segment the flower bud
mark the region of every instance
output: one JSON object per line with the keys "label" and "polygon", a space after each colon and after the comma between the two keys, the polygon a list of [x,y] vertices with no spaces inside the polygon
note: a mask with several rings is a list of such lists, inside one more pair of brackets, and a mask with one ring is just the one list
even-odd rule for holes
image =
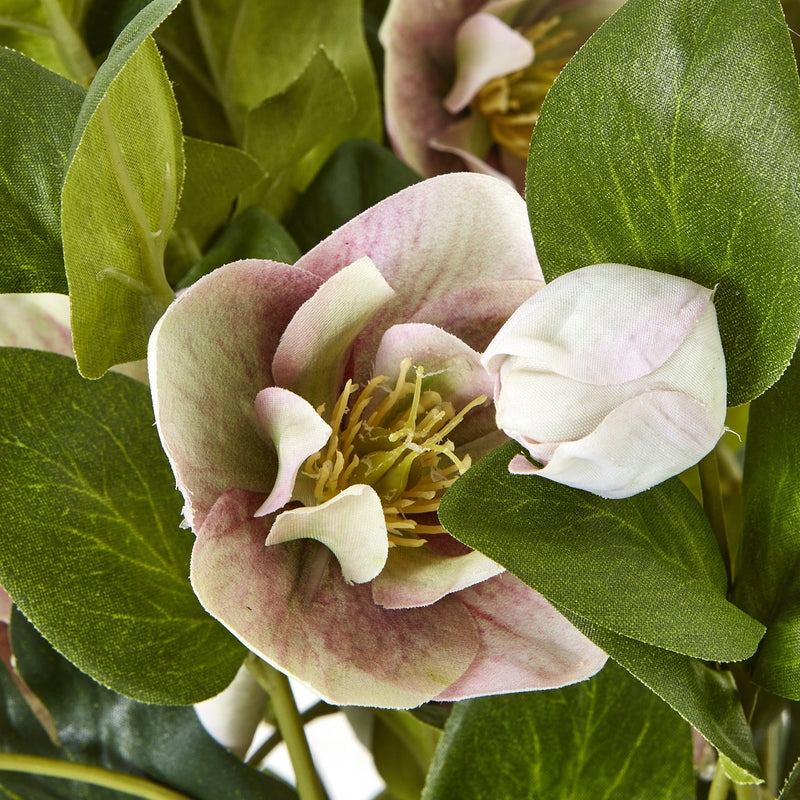
{"label": "flower bud", "polygon": [[726,408],[725,361],[712,299],[713,291],[684,278],[620,264],[600,264],[572,271],[553,281],[518,308],[490,343],[481,361],[494,378],[497,426],[527,449],[530,459],[517,455],[508,466],[512,473],[537,475],[609,498],[630,497],[692,466],[713,448],[723,431]]}

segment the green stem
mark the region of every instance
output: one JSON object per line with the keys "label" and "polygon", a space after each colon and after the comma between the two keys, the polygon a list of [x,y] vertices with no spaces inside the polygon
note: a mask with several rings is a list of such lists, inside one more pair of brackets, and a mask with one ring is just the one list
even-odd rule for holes
{"label": "green stem", "polygon": [[58,0],[42,0],[42,5],[48,20],[51,34],[55,42],[59,55],[75,81],[85,88],[89,86],[96,71],[95,63],[84,42],[64,13]]}
{"label": "green stem", "polygon": [[187,796],[144,779],[94,766],[31,755],[8,753],[0,753],[0,771],[9,771],[74,780],[111,789],[146,800],[190,800]]}
{"label": "green stem", "polygon": [[300,800],[325,800],[326,796],[312,758],[306,737],[302,718],[295,701],[287,676],[261,660],[251,655],[246,662],[249,668],[263,688],[269,693],[272,707],[280,732],[287,747],[295,776],[296,784]]}
{"label": "green stem", "polygon": [[[247,764],[256,768],[275,747],[283,741],[283,737],[280,730],[276,730],[247,760]],[[304,725],[315,719],[328,715],[339,712],[339,708],[331,705],[323,701],[320,701],[301,714],[301,719]]]}
{"label": "green stem", "polygon": [[728,579],[728,585],[732,586],[733,574],[729,544],[726,529],[723,506],[720,488],[719,471],[716,453],[714,449],[698,463],[704,510],[714,533],[725,566]]}
{"label": "green stem", "polygon": [[712,782],[709,789],[708,800],[727,800],[731,784],[730,780],[726,774],[720,760],[718,760],[716,766]]}

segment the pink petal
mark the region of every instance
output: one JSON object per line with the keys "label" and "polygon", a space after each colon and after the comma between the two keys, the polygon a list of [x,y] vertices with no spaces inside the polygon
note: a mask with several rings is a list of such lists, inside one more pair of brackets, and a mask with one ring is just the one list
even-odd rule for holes
{"label": "pink petal", "polygon": [[478,13],[467,18],[458,29],[456,36],[456,57],[457,71],[455,83],[444,100],[444,107],[453,114],[457,114],[467,106],[484,84],[493,79],[522,69],[532,63],[534,58],[534,48],[530,41],[492,14]]}
{"label": "pink petal", "polygon": [[504,573],[456,594],[474,616],[481,636],[481,649],[465,674],[435,699],[442,701],[453,701],[482,695],[555,688],[587,679],[601,669],[607,656],[580,632],[541,596],[509,573]]}
{"label": "pink petal", "polygon": [[414,548],[394,547],[390,552],[385,568],[372,584],[374,601],[383,607],[396,609],[426,606],[436,602],[445,596],[486,580],[504,571],[503,567],[477,551],[457,556],[444,556],[436,554],[426,547]]}
{"label": "pink petal", "polygon": [[361,257],[329,277],[316,293],[304,303],[290,321],[279,343],[272,365],[276,383],[301,395],[315,406],[322,403],[333,404],[341,387],[344,368],[352,342],[378,311],[392,300],[394,293],[368,257]]}
{"label": "pink petal", "polygon": [[220,498],[200,531],[192,559],[192,584],[203,606],[257,655],[304,683],[333,704],[406,708],[416,706],[440,693],[466,670],[479,647],[475,623],[467,608],[449,596],[432,607],[399,611],[385,610],[374,604],[369,585],[347,586],[335,561],[325,562],[327,550],[316,542],[305,541],[264,548],[265,520],[251,516],[262,500],[245,492],[231,491]]}
{"label": "pink petal", "polygon": [[[529,470],[541,476],[612,499],[628,497],[647,489],[691,467],[712,449],[724,431],[724,405],[722,414],[680,392],[654,391],[640,395],[621,405],[609,414],[593,432],[581,439],[562,443],[555,448],[551,459],[544,468]],[[512,462],[515,472],[529,471],[515,458]],[[517,438],[512,431],[505,431],[513,438]]]}
{"label": "pink petal", "polygon": [[494,176],[509,183],[509,178],[499,171],[488,164],[485,159],[493,143],[488,125],[483,117],[473,114],[462,119],[457,120],[440,131],[428,143],[431,148],[440,152],[451,153],[461,158],[471,171]]}
{"label": "pink petal", "polygon": [[[434,307],[439,300],[466,288],[472,290],[505,281],[534,281],[542,279],[532,240],[525,203],[513,189],[502,181],[483,175],[459,173],[440,176],[415,185],[388,198],[347,223],[298,261],[297,265],[325,279],[360,257],[369,256],[396,294],[355,342],[355,380],[362,380],[371,374],[372,359],[383,334],[392,324],[411,321],[438,323],[438,319],[421,319],[416,315],[424,307]],[[461,309],[461,318],[477,311],[482,316],[495,314],[495,309]],[[480,349],[457,330],[441,325],[475,348]],[[499,300],[499,291],[491,295]]]}
{"label": "pink petal", "polygon": [[268,547],[300,539],[313,539],[323,544],[337,557],[345,583],[365,583],[375,578],[381,571],[386,563],[389,548],[385,519],[380,499],[371,486],[357,484],[348,487],[322,505],[285,510],[276,517],[266,541]]}
{"label": "pink petal", "polygon": [[12,604],[12,600],[6,591],[0,586],[0,622],[5,623],[9,623]]}
{"label": "pink petal", "polygon": [[713,291],[680,277],[618,264],[602,264],[578,269],[560,276],[535,295],[514,313],[486,350],[482,362],[495,374],[506,355],[524,356],[528,369],[546,371],[600,385],[620,384],[644,376],[663,364],[687,336],[710,303]]}
{"label": "pink petal", "polygon": [[278,469],[272,444],[259,437],[253,406],[258,391],[273,384],[271,364],[280,336],[298,308],[316,291],[322,281],[303,270],[277,262],[248,260],[221,267],[194,284],[168,308],[151,335],[148,356],[152,395],[159,434],[186,502],[186,520],[196,529],[217,498],[232,486],[267,493],[271,490]]}
{"label": "pink petal", "polygon": [[278,455],[278,471],[271,493],[257,511],[255,516],[264,516],[279,509],[291,499],[298,471],[307,458],[322,448],[327,442],[332,432],[330,427],[307,401],[290,391],[276,387],[268,387],[257,394],[254,407],[255,415],[267,440],[273,442]]}
{"label": "pink petal", "polygon": [[47,351],[74,357],[70,326],[70,313],[69,298],[65,295],[50,293],[36,294],[0,294],[0,346],[20,347]]}

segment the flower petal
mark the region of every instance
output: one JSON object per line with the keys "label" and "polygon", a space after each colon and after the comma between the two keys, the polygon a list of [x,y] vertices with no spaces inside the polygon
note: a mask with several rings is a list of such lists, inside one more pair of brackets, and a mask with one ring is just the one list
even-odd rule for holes
{"label": "flower petal", "polygon": [[534,58],[534,48],[530,41],[492,14],[478,13],[469,17],[460,25],[456,35],[455,47],[457,71],[454,85],[443,101],[446,109],[453,114],[459,113],[470,103],[482,86],[492,79],[520,70],[532,63]]}
{"label": "flower petal", "polygon": [[579,631],[544,598],[509,573],[502,574],[455,594],[474,615],[481,637],[481,649],[470,667],[464,675],[435,699],[441,701],[453,701],[482,695],[555,688],[587,679],[601,669],[607,659],[606,655]]}
{"label": "flower petal", "polygon": [[[474,289],[504,281],[540,280],[542,276],[532,241],[525,203],[512,187],[494,178],[469,172],[436,177],[414,185],[386,199],[341,227],[298,261],[297,265],[325,279],[360,257],[369,256],[396,294],[355,341],[355,381],[364,380],[372,371],[372,359],[382,335],[391,325],[409,320],[439,324],[436,319],[419,319],[414,316],[419,309],[468,286]],[[450,330],[472,346],[479,348],[456,330]]]}
{"label": "flower petal", "polygon": [[271,493],[257,511],[255,516],[264,516],[279,509],[291,499],[298,471],[306,459],[324,446],[333,432],[330,427],[307,401],[290,391],[276,387],[268,387],[257,394],[254,405],[255,415],[266,438],[274,443],[278,458],[278,471]]}
{"label": "flower petal", "polygon": [[482,363],[494,374],[505,356],[525,357],[527,369],[547,371],[599,385],[619,384],[642,377],[663,364],[687,336],[711,302],[713,291],[681,277],[619,264],[601,264],[575,270],[558,277],[519,308],[502,328],[485,352]]}
{"label": "flower petal", "polygon": [[[432,699],[465,672],[478,650],[478,639],[474,618],[460,602],[449,597],[428,608],[392,612],[374,604],[369,585],[346,585],[335,562],[324,563],[328,550],[316,542],[302,541],[264,548],[265,520],[251,516],[262,500],[245,492],[230,491],[219,499],[199,533],[192,559],[192,584],[203,606],[258,656],[304,683],[333,704],[410,708]],[[316,559],[322,555],[322,569]]]}
{"label": "flower petal", "polygon": [[48,351],[74,357],[70,325],[70,313],[69,298],[65,295],[50,293],[34,293],[32,294],[0,294],[0,346],[20,347]]}
{"label": "flower petal", "polygon": [[373,596],[376,603],[386,608],[398,609],[425,606],[436,602],[445,596],[486,580],[504,571],[503,567],[477,551],[455,556],[445,556],[434,553],[426,547],[414,548],[395,547],[391,549],[385,568],[372,583]]}
{"label": "flower petal", "polygon": [[222,266],[196,283],[171,304],[154,329],[149,343],[148,362],[157,427],[178,483],[186,501],[185,518],[196,529],[215,500],[228,488],[236,487],[267,493],[272,489],[277,467],[272,444],[258,436],[253,404],[258,391],[272,385],[271,363],[280,337],[296,310],[316,291],[322,281],[301,269],[276,262],[249,260]]}
{"label": "flower petal", "polygon": [[337,558],[345,581],[349,584],[369,582],[378,575],[386,563],[389,548],[385,519],[380,499],[372,487],[362,484],[357,484],[348,487],[322,505],[286,510],[276,517],[266,541],[267,546],[281,544],[299,539],[313,539],[325,545]]}
{"label": "flower petal", "polygon": [[333,274],[310,299],[305,302],[289,322],[276,351],[272,366],[275,382],[306,398],[314,406],[324,403],[332,404],[336,399],[350,348],[355,338],[379,310],[393,298],[394,293],[369,257],[362,257]]}
{"label": "flower petal", "polygon": [[[649,488],[694,465],[712,449],[724,431],[723,421],[712,416],[704,405],[681,392],[654,391],[639,395],[614,409],[593,432],[579,440],[565,442],[557,446],[545,467],[538,469],[530,463],[526,466],[521,458],[513,459],[510,469],[518,474],[534,474],[611,499],[629,497]],[[510,437],[517,438],[512,431],[506,430]],[[658,449],[654,455],[654,442]]]}

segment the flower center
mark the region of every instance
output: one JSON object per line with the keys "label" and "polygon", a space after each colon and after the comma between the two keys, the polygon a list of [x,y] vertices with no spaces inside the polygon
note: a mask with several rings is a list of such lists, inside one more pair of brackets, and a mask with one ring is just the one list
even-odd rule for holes
{"label": "flower center", "polygon": [[[469,411],[486,402],[485,394],[475,398],[459,412],[437,392],[423,389],[423,368],[413,367],[413,380],[406,380],[412,368],[411,359],[403,359],[395,386],[381,399],[375,392],[390,380],[385,376],[376,376],[361,388],[349,380],[334,405],[328,421],[333,431],[326,446],[306,460],[302,472],[314,481],[314,497],[320,504],[330,499],[351,484],[369,484],[381,498],[390,546],[421,546],[427,541],[423,536],[447,532],[442,526],[422,516],[437,511],[444,492],[471,464],[469,456],[457,457],[453,443],[448,437]],[[325,408],[316,409],[325,419]]]}
{"label": "flower center", "polygon": [[489,120],[492,139],[500,145],[523,159],[527,158],[531,134],[540,114],[543,101],[554,81],[570,58],[541,59],[539,56],[576,35],[571,30],[553,31],[560,23],[560,17],[555,16],[532,26],[521,33],[535,45],[535,60],[522,70],[492,79],[481,88],[474,101],[477,111]]}

